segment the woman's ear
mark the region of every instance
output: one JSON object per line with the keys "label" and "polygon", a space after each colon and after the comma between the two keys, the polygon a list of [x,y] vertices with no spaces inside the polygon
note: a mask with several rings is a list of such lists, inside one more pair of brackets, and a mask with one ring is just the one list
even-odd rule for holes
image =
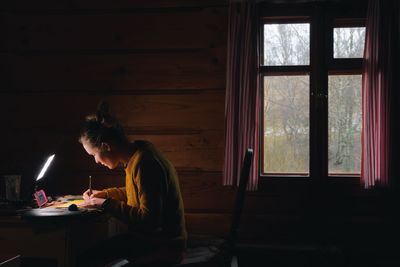
{"label": "woman's ear", "polygon": [[108,143],[102,142],[101,145],[101,150],[104,151],[110,152],[111,151],[111,147]]}

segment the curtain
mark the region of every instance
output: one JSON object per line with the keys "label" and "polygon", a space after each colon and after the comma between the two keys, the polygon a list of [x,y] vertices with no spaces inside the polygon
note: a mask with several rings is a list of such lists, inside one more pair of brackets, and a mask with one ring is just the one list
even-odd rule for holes
{"label": "curtain", "polygon": [[371,188],[375,186],[389,186],[393,160],[391,152],[393,127],[393,108],[392,95],[395,89],[395,76],[399,74],[394,74],[395,64],[398,64],[394,57],[398,48],[398,28],[399,19],[398,4],[397,0],[369,0],[366,25],[366,38],[364,54],[364,62],[362,81],[362,98],[363,120],[362,138],[361,181],[365,188]]}
{"label": "curtain", "polygon": [[238,185],[240,172],[245,154],[246,148],[253,148],[254,152],[253,162],[248,186],[247,190],[256,190],[258,185],[259,145],[259,126],[261,98],[261,94],[258,86],[259,80],[257,76],[258,58],[258,47],[257,43],[258,33],[258,17],[256,13],[256,5],[255,1],[247,0],[241,1],[230,1],[229,6],[228,39],[227,50],[227,74],[225,104],[225,153],[223,175],[223,185]]}

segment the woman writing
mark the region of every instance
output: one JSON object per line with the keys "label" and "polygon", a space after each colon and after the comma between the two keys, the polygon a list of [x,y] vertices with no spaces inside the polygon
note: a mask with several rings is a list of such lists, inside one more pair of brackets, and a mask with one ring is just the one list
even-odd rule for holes
{"label": "woman writing", "polygon": [[106,212],[124,222],[128,225],[129,232],[123,235],[115,237],[83,254],[78,260],[78,264],[84,266],[100,266],[117,258],[127,258],[131,262],[147,263],[145,261],[176,263],[181,261],[186,242],[186,233],[184,217],[184,209],[177,174],[172,164],[148,141],[139,141],[129,142],[121,126],[114,117],[110,115],[107,105],[103,103],[99,107],[97,113],[88,117],[83,125],[79,140],[86,152],[93,157],[96,163],[101,164],[110,169],[114,169],[122,165],[125,171],[125,187],[119,188],[108,188],[100,191],[96,190],[84,192],[83,197],[88,205],[100,207]]}

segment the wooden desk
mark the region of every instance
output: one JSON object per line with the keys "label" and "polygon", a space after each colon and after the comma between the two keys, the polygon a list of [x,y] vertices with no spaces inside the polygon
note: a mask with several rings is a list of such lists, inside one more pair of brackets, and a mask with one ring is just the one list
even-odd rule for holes
{"label": "wooden desk", "polygon": [[78,254],[90,246],[115,234],[114,220],[103,214],[82,214],[72,217],[70,213],[64,216],[34,216],[28,217],[19,215],[0,217],[0,250],[2,254],[19,255],[23,258],[32,258],[55,259],[58,267],[65,267],[74,266]]}

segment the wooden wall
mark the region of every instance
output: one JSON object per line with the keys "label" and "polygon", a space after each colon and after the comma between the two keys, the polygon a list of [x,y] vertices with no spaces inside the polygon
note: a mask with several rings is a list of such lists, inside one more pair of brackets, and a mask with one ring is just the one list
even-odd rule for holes
{"label": "wooden wall", "polygon": [[[1,28],[0,58],[1,70],[0,93],[0,112],[1,138],[4,142],[1,150],[0,173],[19,173],[23,175],[24,193],[29,195],[32,182],[45,156],[56,152],[56,160],[49,173],[40,184],[51,194],[79,194],[87,187],[88,175],[92,175],[94,186],[98,188],[123,184],[123,170],[111,171],[97,165],[85,152],[77,141],[79,125],[86,115],[94,111],[100,100],[106,100],[123,125],[131,139],[146,139],[155,143],[175,165],[180,177],[187,212],[197,218],[191,225],[202,228],[204,213],[229,213],[232,205],[233,189],[221,187],[221,173],[223,161],[224,90],[225,85],[227,31],[227,1],[186,1],[29,1],[19,0],[0,3],[1,15]],[[214,230],[221,233],[226,230],[226,224]]]}

